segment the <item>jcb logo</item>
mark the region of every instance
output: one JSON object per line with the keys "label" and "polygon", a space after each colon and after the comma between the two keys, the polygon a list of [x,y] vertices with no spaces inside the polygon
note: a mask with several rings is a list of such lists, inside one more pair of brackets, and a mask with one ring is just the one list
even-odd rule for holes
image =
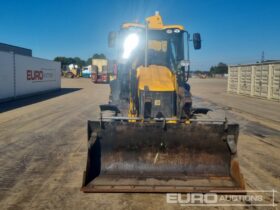
{"label": "jcb logo", "polygon": [[43,80],[43,71],[33,70],[35,71],[31,70],[27,70],[27,80]]}

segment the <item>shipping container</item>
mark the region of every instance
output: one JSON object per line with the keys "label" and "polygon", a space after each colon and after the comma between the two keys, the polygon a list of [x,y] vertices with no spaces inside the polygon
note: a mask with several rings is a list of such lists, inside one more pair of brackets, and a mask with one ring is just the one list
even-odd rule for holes
{"label": "shipping container", "polygon": [[251,64],[243,65],[229,66],[227,91],[233,93],[251,96],[252,97],[258,97],[267,99],[280,101],[280,62],[272,62],[270,63],[263,63]]}
{"label": "shipping container", "polygon": [[61,75],[60,64],[61,63],[44,59],[16,54],[12,52],[4,52],[0,51],[0,101],[5,101],[29,95],[39,94],[48,91],[60,89],[61,85]]}

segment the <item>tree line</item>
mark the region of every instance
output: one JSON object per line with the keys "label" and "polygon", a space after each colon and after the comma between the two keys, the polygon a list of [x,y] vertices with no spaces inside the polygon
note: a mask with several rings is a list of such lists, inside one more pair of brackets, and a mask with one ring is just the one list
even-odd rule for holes
{"label": "tree line", "polygon": [[210,71],[209,71],[211,75],[216,74],[227,74],[228,72],[228,65],[224,63],[220,62],[221,63],[217,63],[219,64],[215,66],[211,66]]}
{"label": "tree line", "polygon": [[[78,57],[69,57],[59,56],[54,58],[54,61],[58,61],[61,62],[61,67],[63,67],[71,64],[75,64],[79,66],[80,67],[93,64],[92,63],[92,59],[106,59],[106,57],[103,53],[99,54],[96,53],[91,57],[86,60],[86,61]],[[227,74],[228,72],[228,68],[227,64],[220,62],[215,66],[211,66],[209,72],[210,75],[221,74]],[[193,73],[198,74],[207,73],[207,72],[196,70],[197,71],[192,71]]]}
{"label": "tree line", "polygon": [[228,72],[228,65],[224,63],[221,62],[217,64],[218,65],[212,66],[210,67],[209,71],[196,70],[192,71],[192,73],[199,74],[208,74],[209,76],[217,74],[227,74]]}
{"label": "tree line", "polygon": [[61,62],[61,67],[63,67],[72,64],[78,65],[80,67],[93,64],[92,63],[92,59],[106,59],[106,57],[105,55],[101,53],[102,54],[95,54],[91,57],[86,60],[81,59],[80,57],[70,57],[58,56],[54,58],[54,62],[55,61]]}

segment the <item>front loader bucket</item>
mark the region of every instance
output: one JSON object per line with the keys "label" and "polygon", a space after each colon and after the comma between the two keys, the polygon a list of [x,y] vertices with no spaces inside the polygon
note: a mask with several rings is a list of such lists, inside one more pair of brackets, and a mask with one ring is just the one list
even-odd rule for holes
{"label": "front loader bucket", "polygon": [[166,124],[162,122],[126,122],[114,121],[110,122],[88,121],[88,156],[86,169],[84,176],[83,185],[81,189],[84,192],[218,192],[226,192],[237,193],[241,190],[245,189],[242,175],[240,173],[236,155],[236,148],[239,128],[237,124],[231,124],[227,125],[223,124],[193,122],[189,124],[180,123]]}

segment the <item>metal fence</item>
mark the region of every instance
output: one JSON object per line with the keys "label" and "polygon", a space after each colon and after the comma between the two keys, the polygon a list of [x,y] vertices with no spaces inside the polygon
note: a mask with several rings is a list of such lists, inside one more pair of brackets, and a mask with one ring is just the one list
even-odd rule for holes
{"label": "metal fence", "polygon": [[227,91],[233,93],[251,96],[254,97],[259,97],[274,100],[280,101],[280,62],[276,62],[274,63],[265,63],[255,64],[241,65],[229,66],[228,77],[228,82]]}

